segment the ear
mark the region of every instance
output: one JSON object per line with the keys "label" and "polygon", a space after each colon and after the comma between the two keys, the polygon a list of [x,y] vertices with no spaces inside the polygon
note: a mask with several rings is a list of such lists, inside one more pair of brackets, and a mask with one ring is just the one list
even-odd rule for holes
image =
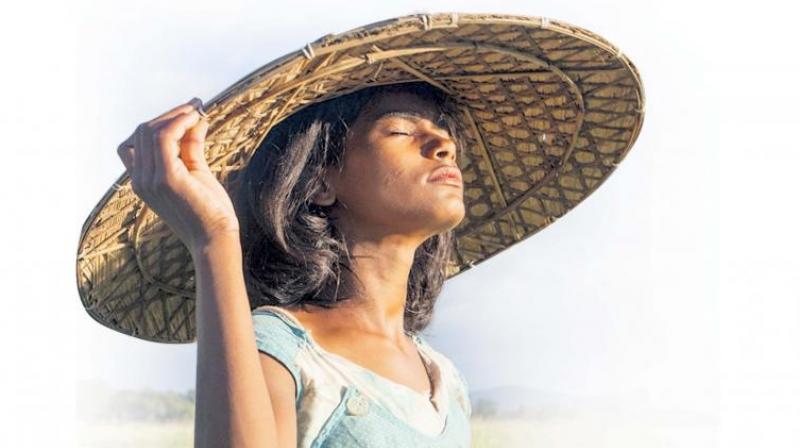
{"label": "ear", "polygon": [[313,194],[312,198],[312,202],[320,206],[329,206],[335,203],[336,197],[335,189],[331,186],[331,182],[326,178],[324,178],[318,191]]}

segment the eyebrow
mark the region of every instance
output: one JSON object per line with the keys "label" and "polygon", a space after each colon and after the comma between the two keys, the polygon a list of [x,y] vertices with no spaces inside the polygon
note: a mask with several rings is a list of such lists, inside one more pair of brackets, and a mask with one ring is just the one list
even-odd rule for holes
{"label": "eyebrow", "polygon": [[408,111],[404,110],[400,111],[394,111],[390,110],[388,111],[382,112],[374,116],[373,120],[377,122],[378,120],[389,117],[397,117],[410,119],[416,121],[423,119],[426,119],[431,121],[437,126],[444,130],[448,130],[446,122],[444,118],[444,114],[440,113],[435,119],[432,114],[428,114],[416,111]]}
{"label": "eyebrow", "polygon": [[396,117],[416,119],[430,119],[431,115],[419,112],[413,111],[385,111],[375,116],[374,119],[376,121],[383,118],[388,117]]}

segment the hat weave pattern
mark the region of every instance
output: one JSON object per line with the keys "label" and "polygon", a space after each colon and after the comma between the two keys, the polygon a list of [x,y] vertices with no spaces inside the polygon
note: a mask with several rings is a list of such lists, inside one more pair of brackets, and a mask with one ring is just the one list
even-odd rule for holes
{"label": "hat weave pattern", "polygon": [[[453,277],[545,228],[578,204],[606,180],[628,152],[639,134],[644,114],[644,96],[637,68],[614,46],[591,32],[557,21],[542,18],[487,14],[439,14],[406,16],[377,23],[339,34],[326,36],[252,72],[205,104],[209,119],[205,150],[209,165],[226,188],[231,188],[256,149],[275,124],[306,106],[370,86],[423,81],[438,87],[456,99],[466,131],[465,157],[458,161],[463,176],[466,217],[454,230],[457,244],[446,276]],[[123,175],[100,201],[87,220],[82,231],[77,262],[78,287],[84,307],[95,320],[115,330],[142,339],[163,342],[192,342],[195,337],[194,272],[189,252],[165,224],[132,192],[128,176]]]}

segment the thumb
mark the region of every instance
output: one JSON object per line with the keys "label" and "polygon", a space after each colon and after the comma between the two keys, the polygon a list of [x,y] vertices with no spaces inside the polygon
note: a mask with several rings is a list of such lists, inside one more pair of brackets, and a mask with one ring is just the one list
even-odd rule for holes
{"label": "thumb", "polygon": [[202,170],[203,171],[210,171],[205,156],[204,151],[206,134],[209,126],[208,119],[200,119],[197,123],[185,133],[180,142],[180,157],[186,166],[187,170],[192,171]]}

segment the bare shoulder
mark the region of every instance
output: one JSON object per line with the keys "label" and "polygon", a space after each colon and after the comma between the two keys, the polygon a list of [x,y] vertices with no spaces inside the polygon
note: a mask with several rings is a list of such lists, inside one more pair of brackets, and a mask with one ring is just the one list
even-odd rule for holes
{"label": "bare shoulder", "polygon": [[293,448],[297,446],[297,434],[295,384],[292,375],[285,366],[272,357],[262,352],[258,352],[263,375],[268,391],[278,430],[278,448]]}

